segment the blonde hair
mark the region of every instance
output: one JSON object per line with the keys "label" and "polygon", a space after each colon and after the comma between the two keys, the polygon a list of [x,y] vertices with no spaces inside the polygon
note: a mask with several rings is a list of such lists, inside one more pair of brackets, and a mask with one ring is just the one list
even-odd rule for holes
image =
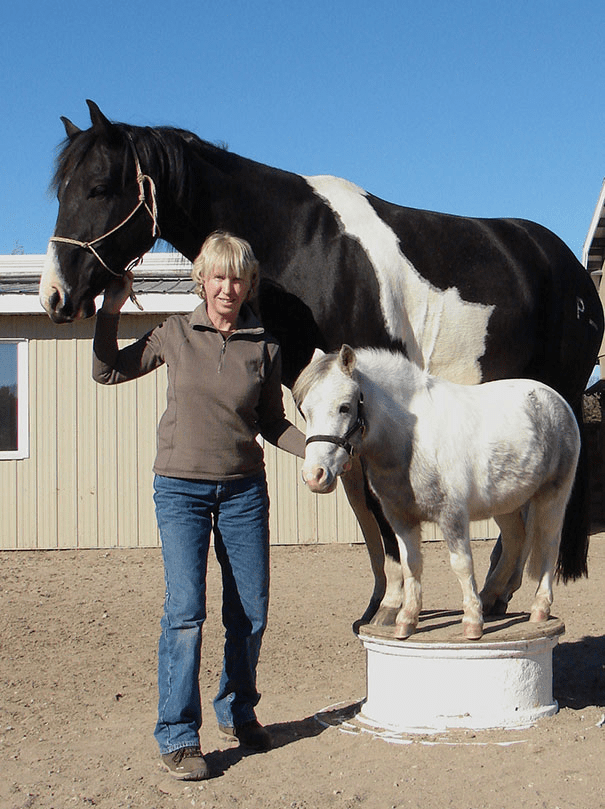
{"label": "blonde hair", "polygon": [[203,283],[215,270],[225,273],[226,277],[242,279],[249,284],[248,301],[256,296],[260,277],[258,262],[249,243],[245,240],[223,231],[217,231],[210,234],[206,239],[198,255],[193,264],[191,275],[192,279],[195,283],[195,292],[205,301],[205,293]]}

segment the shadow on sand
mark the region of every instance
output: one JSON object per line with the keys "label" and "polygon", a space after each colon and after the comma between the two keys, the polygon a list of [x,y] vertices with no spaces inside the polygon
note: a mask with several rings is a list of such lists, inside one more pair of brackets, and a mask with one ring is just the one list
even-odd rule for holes
{"label": "shadow on sand", "polygon": [[590,706],[605,708],[605,636],[588,636],[578,641],[568,643],[562,642],[553,649],[553,694],[561,708],[581,709]]}
{"label": "shadow on sand", "polygon": [[[329,725],[318,721],[313,715],[299,720],[275,724],[266,726],[273,739],[273,750],[302,740],[318,736],[326,730]],[[227,772],[233,766],[240,762],[243,758],[253,755],[263,755],[258,752],[237,746],[203,754],[209,766],[213,777],[219,777]],[[342,709],[338,710],[334,709],[335,723],[344,719]],[[354,716],[359,709],[359,703],[350,706],[350,717]],[[331,712],[325,712],[328,717]]]}

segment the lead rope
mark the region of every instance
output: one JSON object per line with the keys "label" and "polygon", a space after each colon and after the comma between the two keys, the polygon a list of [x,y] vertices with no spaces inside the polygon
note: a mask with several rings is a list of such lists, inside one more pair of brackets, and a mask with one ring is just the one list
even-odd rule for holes
{"label": "lead rope", "polygon": [[[129,142],[135,162],[137,183],[139,188],[138,203],[128,216],[116,226],[99,237],[89,242],[82,241],[66,237],[52,236],[49,241],[69,244],[80,247],[93,254],[103,267],[115,277],[121,278],[141,263],[143,258],[143,254],[131,261],[122,272],[117,272],[111,269],[98,253],[94,246],[123,227],[137,212],[141,207],[145,208],[152,221],[152,236],[157,239],[160,235],[160,230],[157,219],[158,210],[157,205],[157,195],[154,180],[148,175],[143,173],[134,143],[129,134]],[[130,296],[130,300],[143,312],[143,308],[133,291]],[[151,201],[151,208],[147,203],[145,191],[145,181],[149,186]]]}

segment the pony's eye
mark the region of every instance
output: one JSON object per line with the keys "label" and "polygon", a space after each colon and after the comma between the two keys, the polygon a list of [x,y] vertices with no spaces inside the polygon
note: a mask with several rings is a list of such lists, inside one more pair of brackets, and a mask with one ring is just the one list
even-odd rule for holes
{"label": "pony's eye", "polygon": [[347,404],[342,404],[339,409],[340,414],[348,414],[350,411],[350,406]]}

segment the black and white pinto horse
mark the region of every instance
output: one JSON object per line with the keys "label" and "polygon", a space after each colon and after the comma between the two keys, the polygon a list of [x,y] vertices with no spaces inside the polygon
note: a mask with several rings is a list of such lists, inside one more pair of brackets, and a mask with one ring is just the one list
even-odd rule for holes
{"label": "black and white pinto horse", "polygon": [[[483,635],[483,610],[490,612],[498,602],[507,603],[521,584],[525,563],[538,583],[529,619],[537,623],[548,619],[553,598],[552,588],[565,512],[573,484],[581,443],[576,419],[569,405],[557,392],[542,383],[526,379],[500,380],[470,387],[431,376],[400,354],[382,349],[352,349],[345,344],[339,353],[316,357],[295,382],[292,394],[307,423],[306,453],[301,475],[314,493],[332,492],[340,475],[349,468],[352,454],[360,455],[370,485],[397,537],[404,581],[396,588],[394,604],[388,602],[393,593],[386,592],[384,605],[396,612],[395,637],[408,638],[416,629],[422,605],[421,580],[422,570],[421,521],[437,522],[448,545],[451,564],[463,591],[463,635],[472,640]],[[501,530],[502,552],[479,595],[475,580],[469,532],[469,521],[494,517]]]}
{"label": "black and white pinto horse", "polygon": [[[63,117],[67,138],[58,156],[54,184],[60,202],[55,232],[50,242],[39,291],[43,306],[56,324],[93,316],[95,298],[115,275],[120,275],[161,237],[192,261],[209,233],[222,228],[248,240],[261,264],[260,313],[266,325],[282,344],[284,382],[290,387],[317,347],[329,352],[344,344],[399,349],[420,367],[452,381],[469,384],[506,377],[534,377],[560,391],[581,419],[581,397],[594,364],[603,331],[603,312],[593,283],[573,254],[554,234],[532,222],[508,219],[475,219],[406,208],[381,200],[349,182],[330,176],[306,177],[262,165],[201,140],[190,132],[168,127],[149,128],[110,122],[90,100],[91,127],[83,131]],[[376,612],[386,589],[385,569],[398,566],[397,546],[391,529],[367,489],[360,466],[356,464],[343,482],[367,543],[375,579],[375,589],[364,620]],[[566,581],[586,574],[587,537],[586,474],[579,475],[568,510],[558,565],[558,573]],[[378,612],[376,622],[393,619]]]}

